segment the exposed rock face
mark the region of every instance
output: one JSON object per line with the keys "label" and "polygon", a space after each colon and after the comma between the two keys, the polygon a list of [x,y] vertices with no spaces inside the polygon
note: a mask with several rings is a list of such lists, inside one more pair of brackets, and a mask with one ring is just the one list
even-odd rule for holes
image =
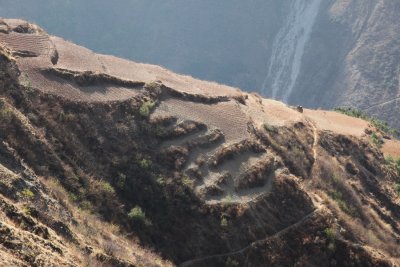
{"label": "exposed rock face", "polygon": [[400,113],[399,58],[398,48],[400,34],[399,30],[400,22],[397,14],[400,10],[400,3],[396,1],[379,0],[381,1],[335,0],[337,1],[327,1],[322,4],[311,35],[303,53],[300,72],[294,85],[294,89],[288,99],[288,103],[296,103],[315,108],[319,107],[328,108],[339,106],[347,106],[360,108],[372,115],[387,121],[394,127],[400,128],[399,113]]}
{"label": "exposed rock face", "polygon": [[[5,255],[3,265],[70,266],[107,264],[113,266],[159,266],[177,264],[184,266],[336,266],[388,266],[399,263],[400,252],[398,246],[400,231],[399,198],[395,187],[400,181],[399,175],[391,164],[386,165],[381,151],[373,144],[366,132],[384,135],[365,121],[328,111],[303,109],[303,113],[280,102],[241,92],[237,89],[176,74],[156,66],[141,64],[95,53],[45,33],[39,27],[14,20],[4,20],[4,31],[0,33],[1,48],[0,119],[0,218],[4,218],[0,227],[0,253]],[[152,248],[171,262],[167,262],[138,246],[139,240],[141,245]],[[399,141],[391,140],[393,147],[400,147]]]}

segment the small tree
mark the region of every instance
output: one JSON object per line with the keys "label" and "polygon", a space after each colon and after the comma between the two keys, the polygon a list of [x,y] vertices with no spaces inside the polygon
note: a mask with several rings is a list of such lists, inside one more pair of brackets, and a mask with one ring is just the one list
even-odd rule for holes
{"label": "small tree", "polygon": [[132,221],[139,222],[145,222],[146,218],[145,213],[140,206],[134,206],[136,207],[132,208],[128,214],[128,216]]}

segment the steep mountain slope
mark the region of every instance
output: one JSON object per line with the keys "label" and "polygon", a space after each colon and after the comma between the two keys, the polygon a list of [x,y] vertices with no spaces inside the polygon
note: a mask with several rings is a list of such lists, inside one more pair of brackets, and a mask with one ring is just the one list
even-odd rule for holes
{"label": "steep mountain slope", "polygon": [[172,264],[161,259],[153,250],[174,264],[186,266],[387,266],[400,263],[398,243],[400,239],[399,186],[399,163],[385,160],[379,142],[390,143],[390,149],[383,147],[384,152],[395,157],[400,144],[365,121],[329,111],[315,110],[297,110],[282,103],[242,92],[237,89],[176,74],[157,66],[142,64],[98,54],[57,37],[50,36],[37,26],[18,20],[3,20],[0,35],[1,48],[0,113],[0,219],[0,251],[5,266],[100,266],[160,266]]}
{"label": "steep mountain slope", "polygon": [[301,70],[296,82],[295,89],[289,98],[289,102],[301,103],[310,107],[327,107],[344,106],[357,107],[373,115],[389,122],[393,126],[399,128],[400,124],[399,117],[400,107],[398,99],[400,95],[398,57],[399,57],[397,49],[400,38],[398,13],[400,9],[399,1],[385,0],[376,1],[336,0],[323,7],[315,23],[314,29],[304,53]]}

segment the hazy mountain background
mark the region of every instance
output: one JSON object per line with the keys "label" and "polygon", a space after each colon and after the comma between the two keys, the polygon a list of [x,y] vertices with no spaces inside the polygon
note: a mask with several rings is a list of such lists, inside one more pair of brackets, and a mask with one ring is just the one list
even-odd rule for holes
{"label": "hazy mountain background", "polygon": [[272,97],[290,103],[316,108],[330,108],[343,105],[356,107],[390,122],[392,126],[400,127],[399,61],[400,27],[399,15],[400,2],[396,0],[232,0],[159,0],[82,1],[74,0],[65,1],[43,0],[32,1],[24,0],[0,0],[0,16],[23,18],[39,24],[51,34],[58,35],[101,53],[110,54],[139,61],[161,65],[180,73],[239,87],[245,90],[260,92],[263,96]]}
{"label": "hazy mountain background", "polygon": [[64,1],[42,0],[35,1],[19,0],[1,1],[0,16],[25,18],[40,25],[50,33],[78,43],[101,53],[111,54],[138,61],[162,65],[177,72],[189,74],[204,79],[213,80],[247,89],[257,90],[262,83],[268,63],[269,46],[279,26],[283,3],[288,1],[274,1],[254,0],[250,1],[232,0],[162,0],[80,1],[74,0]]}

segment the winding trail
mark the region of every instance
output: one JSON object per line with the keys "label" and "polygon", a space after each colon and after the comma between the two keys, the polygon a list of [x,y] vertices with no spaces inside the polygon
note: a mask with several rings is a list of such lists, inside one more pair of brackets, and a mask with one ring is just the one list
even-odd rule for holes
{"label": "winding trail", "polygon": [[363,110],[366,111],[367,111],[375,107],[381,106],[392,103],[392,102],[399,101],[400,99],[400,97],[396,97],[396,98],[380,103],[375,104],[368,107]]}
{"label": "winding trail", "polygon": [[272,235],[262,239],[257,240],[253,242],[247,246],[235,251],[230,252],[222,254],[219,254],[207,256],[200,258],[191,260],[184,262],[179,265],[181,267],[188,267],[196,263],[215,258],[231,256],[244,253],[246,250],[251,249],[251,248],[263,243],[269,239],[276,238],[301,225],[306,222],[310,219],[317,213],[318,209],[314,209],[313,211],[306,215],[301,219],[297,222],[283,229]]}
{"label": "winding trail", "polygon": [[316,127],[314,122],[310,122],[312,126],[313,130],[313,135],[314,139],[313,144],[313,154],[314,162],[316,162],[318,155],[317,150],[319,138],[318,131],[317,127]]}

